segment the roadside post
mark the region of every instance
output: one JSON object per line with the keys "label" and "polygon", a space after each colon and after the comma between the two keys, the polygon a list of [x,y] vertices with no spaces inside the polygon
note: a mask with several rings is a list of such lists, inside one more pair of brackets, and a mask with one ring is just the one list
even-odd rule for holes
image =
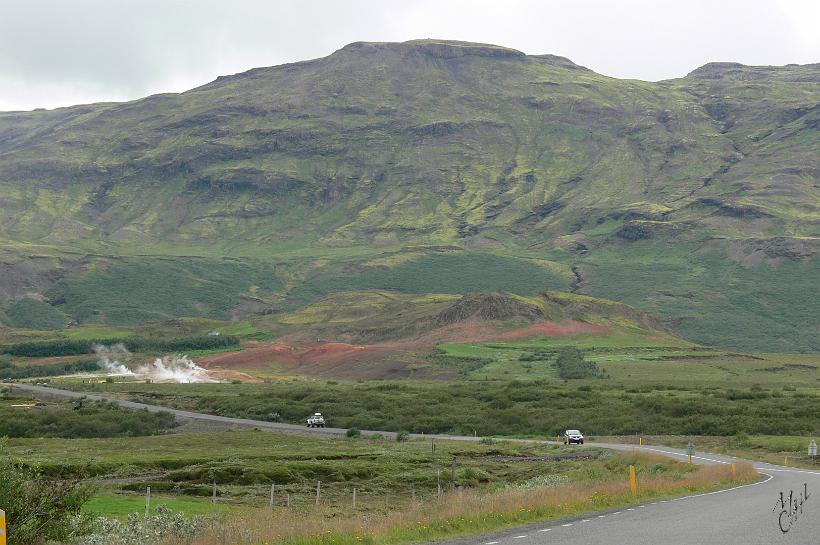
{"label": "roadside post", "polygon": [[637,496],[637,483],[635,467],[634,465],[629,466],[630,481],[631,491],[633,496]]}
{"label": "roadside post", "polygon": [[4,510],[0,509],[0,545],[6,545],[7,541],[6,530],[6,515]]}
{"label": "roadside post", "polygon": [[808,450],[808,454],[811,459],[812,459],[812,463],[815,465],[818,452],[818,449],[817,444],[815,440],[812,440],[809,446]]}
{"label": "roadside post", "polygon": [[736,463],[732,463],[731,466],[733,481],[736,477]]}
{"label": "roadside post", "polygon": [[692,465],[692,457],[695,453],[695,447],[692,441],[689,441],[688,446],[687,444],[688,463]]}

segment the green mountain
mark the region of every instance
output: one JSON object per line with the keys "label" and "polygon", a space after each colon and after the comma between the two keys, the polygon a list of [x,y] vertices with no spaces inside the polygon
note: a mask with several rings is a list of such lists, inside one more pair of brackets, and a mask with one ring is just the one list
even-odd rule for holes
{"label": "green mountain", "polygon": [[817,299],[820,222],[820,64],[758,67],[712,62],[679,79],[654,83],[605,77],[555,55],[528,55],[498,46],[423,39],[404,43],[353,43],[325,58],[230,75],[185,93],[155,95],[135,102],[94,104],[47,111],[0,113],[0,295],[4,322],[17,327],[57,327],[65,320],[126,324],[179,316],[225,318],[271,314],[304,305],[328,293],[376,288],[416,293],[460,293],[500,290],[526,295],[554,288],[618,300],[659,316],[668,328],[695,342],[760,351],[820,351]]}

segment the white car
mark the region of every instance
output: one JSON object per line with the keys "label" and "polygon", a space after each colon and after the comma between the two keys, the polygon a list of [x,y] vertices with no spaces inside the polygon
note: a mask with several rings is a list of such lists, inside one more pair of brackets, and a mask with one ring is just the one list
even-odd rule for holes
{"label": "white car", "polygon": [[565,445],[576,444],[584,445],[584,437],[582,433],[578,430],[569,429],[565,431],[563,441]]}
{"label": "white car", "polygon": [[308,416],[307,423],[307,427],[321,427],[321,428],[325,427],[325,421],[321,413],[315,413],[309,417]]}

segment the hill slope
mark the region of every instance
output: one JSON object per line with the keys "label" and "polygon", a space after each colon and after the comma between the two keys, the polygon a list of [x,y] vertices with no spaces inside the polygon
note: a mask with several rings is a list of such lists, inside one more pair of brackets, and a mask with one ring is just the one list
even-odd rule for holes
{"label": "hill slope", "polygon": [[[818,317],[809,293],[818,283],[820,108],[820,65],[761,67],[712,62],[677,80],[653,83],[604,77],[558,56],[530,56],[498,46],[425,40],[402,43],[353,43],[325,58],[227,76],[186,93],[158,95],[125,104],[97,104],[48,111],[0,114],[1,290],[7,309],[24,297],[45,298],[60,316],[48,316],[41,305],[27,304],[50,325],[64,319],[126,323],[182,315],[223,318],[290,308],[332,291],[391,287],[413,293],[462,293],[503,289],[523,294],[558,288],[608,297],[654,312],[683,335],[699,342],[761,350],[817,350]],[[19,307],[5,321],[19,324]]]}

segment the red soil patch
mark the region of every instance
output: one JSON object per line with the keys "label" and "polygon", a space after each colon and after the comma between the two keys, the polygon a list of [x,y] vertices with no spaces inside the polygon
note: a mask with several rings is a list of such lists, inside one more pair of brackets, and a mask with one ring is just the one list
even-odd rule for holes
{"label": "red soil patch", "polygon": [[237,352],[229,352],[206,357],[199,361],[200,365],[210,370],[215,368],[254,371],[271,370],[272,365],[282,366],[287,374],[302,375],[312,375],[354,379],[399,377],[408,375],[410,366],[418,361],[418,355],[431,350],[438,344],[444,342],[460,343],[518,339],[540,336],[561,337],[571,337],[586,334],[603,334],[611,331],[607,327],[576,320],[569,320],[560,322],[541,322],[501,333],[493,323],[482,321],[466,321],[438,328],[414,338],[370,345],[357,345],[340,342],[325,342],[299,345],[297,338],[279,339],[279,342],[290,342],[294,345],[278,344],[272,345],[256,342],[250,347]]}
{"label": "red soil patch", "polygon": [[269,370],[269,364],[281,364],[287,367],[292,367],[298,365],[299,361],[293,351],[292,347],[277,345],[269,346],[258,346],[235,352],[226,352],[205,357],[198,361],[199,365],[208,369],[215,367],[230,368],[241,368],[247,370]]}

